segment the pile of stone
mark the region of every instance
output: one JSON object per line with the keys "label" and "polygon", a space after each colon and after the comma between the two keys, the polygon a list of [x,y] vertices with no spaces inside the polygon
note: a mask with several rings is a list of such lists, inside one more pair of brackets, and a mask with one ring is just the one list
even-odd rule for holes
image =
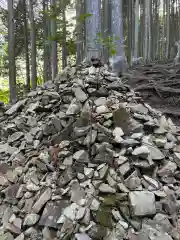
{"label": "pile of stone", "polygon": [[180,131],[171,120],[162,115],[147,104],[143,103],[142,99],[110,72],[105,66],[98,68],[81,66],[68,67],[57,77],[56,82],[48,82],[34,91],[30,92],[26,98],[9,107],[0,104],[0,223],[0,240],[22,240],[27,239],[60,240],[96,240],[100,239],[109,240],[165,240],[180,239]]}

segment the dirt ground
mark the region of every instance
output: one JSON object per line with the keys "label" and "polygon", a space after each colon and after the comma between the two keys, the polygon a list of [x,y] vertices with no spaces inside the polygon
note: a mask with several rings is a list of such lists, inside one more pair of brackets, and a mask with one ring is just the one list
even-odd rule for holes
{"label": "dirt ground", "polygon": [[132,87],[136,92],[139,92],[139,95],[148,103],[153,107],[159,110],[172,119],[174,123],[180,126],[180,67],[174,67],[172,63],[166,63],[162,64],[158,63],[159,64],[154,64],[139,66],[131,69],[131,76],[126,83]]}

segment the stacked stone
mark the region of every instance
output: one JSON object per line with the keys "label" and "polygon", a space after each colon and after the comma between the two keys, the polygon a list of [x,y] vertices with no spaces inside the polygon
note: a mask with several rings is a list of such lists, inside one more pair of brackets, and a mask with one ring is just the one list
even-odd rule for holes
{"label": "stacked stone", "polygon": [[0,188],[1,192],[0,207],[0,239],[7,240],[41,239],[46,240],[68,239],[87,240],[101,239],[108,240],[124,239],[128,240],[180,240],[180,217],[179,212],[180,200],[180,131],[171,121],[142,101],[138,94],[124,84],[104,66],[97,68],[83,65],[76,67],[68,67],[56,78],[56,82],[48,82],[34,91],[30,92],[26,98],[9,107],[0,105]]}

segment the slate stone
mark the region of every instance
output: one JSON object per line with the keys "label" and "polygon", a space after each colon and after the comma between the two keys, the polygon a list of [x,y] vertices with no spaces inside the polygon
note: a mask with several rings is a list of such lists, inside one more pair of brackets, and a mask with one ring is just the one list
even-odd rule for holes
{"label": "slate stone", "polygon": [[11,115],[17,112],[22,106],[26,104],[27,100],[28,99],[23,99],[25,100],[21,100],[16,103],[17,104],[12,105],[10,109],[9,109],[4,113],[7,115]]}
{"label": "slate stone", "polygon": [[153,193],[152,192],[144,191],[134,191],[129,193],[129,199],[131,206],[132,210],[132,214],[136,216],[141,216],[154,215],[156,212],[155,201],[155,197]]}
{"label": "slate stone", "polygon": [[59,225],[57,222],[61,215],[64,209],[69,205],[69,201],[65,200],[60,200],[60,201],[56,203],[54,202],[48,202],[45,207],[41,217],[39,223],[40,226],[44,226],[53,228],[58,229]]}
{"label": "slate stone", "polygon": [[[133,240],[180,240],[179,205],[180,191],[179,186],[180,174],[179,170],[180,164],[179,130],[170,119],[144,102],[140,95],[122,82],[120,78],[101,63],[100,59],[96,58],[94,63],[85,60],[78,66],[69,65],[57,77],[54,81],[49,81],[27,94],[27,98],[9,107],[0,103],[0,218],[1,226],[0,239],[32,240],[39,239],[48,240],[53,239],[100,240],[124,239]],[[131,79],[131,73],[127,76]]]}
{"label": "slate stone", "polygon": [[20,186],[19,184],[14,184],[10,186],[6,189],[5,193],[6,195],[6,199],[9,203],[13,203],[17,201],[16,196]]}
{"label": "slate stone", "polygon": [[32,209],[33,209],[34,213],[39,213],[39,212],[46,203],[48,201],[51,199],[52,192],[50,188],[47,188],[40,196],[39,198],[35,203]]}

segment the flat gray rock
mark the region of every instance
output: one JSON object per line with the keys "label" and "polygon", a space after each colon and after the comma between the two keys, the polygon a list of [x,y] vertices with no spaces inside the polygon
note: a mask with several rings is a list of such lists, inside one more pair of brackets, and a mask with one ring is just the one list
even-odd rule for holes
{"label": "flat gray rock", "polygon": [[53,228],[58,229],[58,225],[57,222],[61,215],[64,209],[69,205],[69,201],[65,200],[61,200],[58,202],[48,202],[45,207],[39,222],[38,224],[41,226],[44,226]]}
{"label": "flat gray rock", "polygon": [[133,191],[129,193],[129,199],[132,211],[132,214],[135,216],[145,216],[154,215],[156,212],[155,200],[155,196],[152,192],[146,191]]}
{"label": "flat gray rock", "polygon": [[24,105],[25,105],[25,104],[27,101],[27,99],[23,99],[25,100],[21,100],[16,103],[17,104],[12,105],[10,109],[9,109],[4,113],[7,115],[11,115],[15,113]]}
{"label": "flat gray rock", "polygon": [[39,198],[35,203],[32,209],[34,213],[39,213],[39,212],[46,203],[48,201],[51,199],[52,192],[50,188],[47,188],[40,196]]}

